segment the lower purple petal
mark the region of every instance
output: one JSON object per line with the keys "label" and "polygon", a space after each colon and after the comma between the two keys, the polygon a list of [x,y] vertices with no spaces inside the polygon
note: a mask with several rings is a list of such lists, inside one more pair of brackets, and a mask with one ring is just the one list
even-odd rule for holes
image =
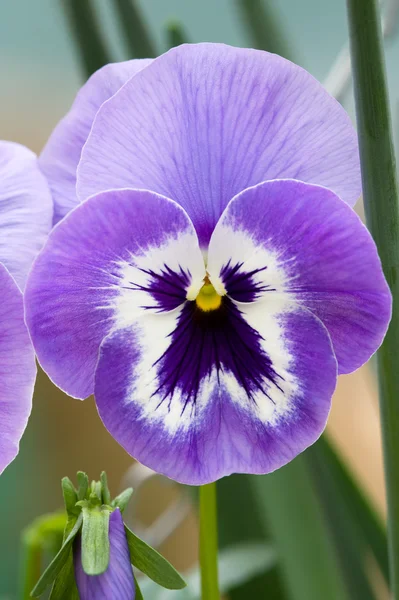
{"label": "lower purple petal", "polygon": [[2,294],[0,308],[0,474],[18,453],[20,439],[25,429],[31,410],[33,390],[36,374],[35,359],[33,350],[24,321],[22,295],[16,284],[4,266],[0,262],[0,286]]}
{"label": "lower purple petal", "polygon": [[239,309],[219,330],[209,323],[188,322],[185,306],[181,311],[140,320],[137,325],[112,333],[103,344],[96,374],[95,397],[100,416],[111,434],[133,457],[154,470],[183,483],[196,485],[208,483],[235,472],[268,473],[286,464],[316,440],[324,429],[336,381],[336,363],[328,334],[322,323],[307,311],[291,306],[271,306],[264,303],[256,303]]}
{"label": "lower purple petal", "polygon": [[110,515],[109,528],[110,554],[109,566],[103,574],[95,576],[87,575],[83,570],[81,562],[81,541],[80,536],[74,541],[74,565],[76,582],[81,600],[134,600],[135,596],[135,585],[129,551],[124,528],[123,519],[118,508]]}

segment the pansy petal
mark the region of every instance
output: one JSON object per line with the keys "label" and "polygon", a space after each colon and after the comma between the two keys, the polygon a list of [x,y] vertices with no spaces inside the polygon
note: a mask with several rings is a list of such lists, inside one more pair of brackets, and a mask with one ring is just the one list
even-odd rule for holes
{"label": "pansy petal", "polygon": [[331,337],[339,368],[339,373],[351,372],[368,360],[381,344],[389,322],[391,313],[391,295],[384,277],[374,242],[357,215],[332,192],[324,188],[295,181],[271,181],[246,190],[231,201],[216,227],[209,247],[208,272],[216,289],[225,288],[236,301],[252,301],[262,298],[266,311],[270,297],[274,294],[286,295],[292,300],[311,310],[325,325]]}
{"label": "pansy petal", "polygon": [[173,199],[185,209],[193,221],[202,245],[206,244],[220,216],[230,199],[247,187],[276,178],[292,178],[322,185],[332,189],[348,204],[353,205],[359,197],[361,189],[360,172],[356,134],[345,111],[308,72],[279,56],[256,50],[235,48],[220,44],[181,45],[160,57],[131,80],[99,111],[84,149],[78,171],[78,194],[81,200],[104,189],[127,187],[152,190]]}
{"label": "pansy petal", "polygon": [[36,374],[35,359],[33,350],[24,321],[22,295],[15,282],[5,267],[0,262],[0,286],[2,295],[0,306],[0,474],[18,453],[19,442],[25,429],[31,410],[33,390]]}
{"label": "pansy petal", "polygon": [[103,574],[94,576],[87,575],[83,570],[81,560],[81,539],[79,535],[74,542],[74,562],[75,578],[79,593],[80,600],[130,600],[134,600],[135,596],[135,585],[128,546],[124,529],[124,525],[120,511],[117,509],[110,514],[109,527],[110,559],[108,568]]}
{"label": "pansy petal", "polygon": [[33,267],[26,290],[26,318],[39,361],[52,380],[70,395],[83,399],[93,392],[95,366],[101,342],[112,329],[128,324],[136,313],[151,311],[155,313],[172,310],[185,301],[187,295],[194,294],[200,289],[205,272],[203,260],[192,224],[183,209],[170,200],[147,191],[120,190],[105,192],[80,205],[55,227]]}
{"label": "pansy petal", "polygon": [[321,322],[308,311],[277,299],[265,311],[260,302],[240,307],[225,297],[220,310],[203,312],[190,302],[173,312],[160,315],[146,315],[137,319],[137,324],[114,332],[103,342],[96,374],[95,397],[100,416],[113,437],[135,458],[147,466],[179,482],[196,485],[207,483],[235,472],[268,473],[287,463],[317,439],[325,426],[336,381],[336,363],[328,334]]}
{"label": "pansy petal", "polygon": [[[94,73],[79,91],[69,112],[56,126],[40,156],[39,163],[42,170],[49,182],[55,203],[54,225],[79,203],[76,194],[76,171],[79,161],[82,148],[89,134],[95,115],[102,104],[106,101],[131,77],[151,63],[151,59],[136,59],[119,63],[108,64]],[[111,185],[107,189],[115,187]]]}
{"label": "pansy petal", "polygon": [[0,141],[0,261],[5,265],[22,290],[25,284],[27,274],[36,255],[43,245],[51,228],[53,208],[50,192],[46,181],[39,169],[36,155],[27,148],[12,142]]}

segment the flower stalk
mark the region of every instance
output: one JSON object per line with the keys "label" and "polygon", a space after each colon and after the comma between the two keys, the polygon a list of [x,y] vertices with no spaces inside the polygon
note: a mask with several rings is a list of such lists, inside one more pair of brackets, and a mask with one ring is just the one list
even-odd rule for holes
{"label": "flower stalk", "polygon": [[217,523],[217,504],[216,483],[211,483],[200,487],[200,552],[201,584],[202,598],[209,600],[219,600],[220,596],[219,592],[218,577],[218,546]]}
{"label": "flower stalk", "polygon": [[397,351],[399,335],[399,221],[398,190],[392,136],[392,132],[379,11],[376,0],[347,0],[348,15],[351,43],[351,50],[362,173],[364,203],[367,223],[376,242],[385,275],[393,296],[393,311],[391,323],[386,338],[378,354],[380,401],[388,509],[388,533],[392,598],[399,599],[399,472],[396,460],[399,455],[399,372],[397,366]]}

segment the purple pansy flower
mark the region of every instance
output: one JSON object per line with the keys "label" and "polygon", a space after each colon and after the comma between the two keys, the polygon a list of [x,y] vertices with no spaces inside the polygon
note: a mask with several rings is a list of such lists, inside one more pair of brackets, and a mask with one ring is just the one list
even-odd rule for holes
{"label": "purple pansy flower", "polygon": [[28,271],[35,256],[42,246],[51,227],[52,213],[52,202],[48,186],[38,167],[36,156],[27,148],[11,142],[0,141],[0,286],[2,294],[0,308],[0,474],[15,457],[31,410],[33,388],[36,374],[35,359],[28,332],[24,323],[24,314],[22,292]]}
{"label": "purple pansy flower", "polygon": [[110,515],[109,520],[109,542],[110,546],[109,563],[105,572],[100,575],[87,575],[82,568],[81,537],[79,534],[74,541],[74,547],[73,554],[75,579],[79,594],[80,600],[106,600],[112,596],[116,600],[134,600],[135,596],[135,584],[128,545],[125,532],[122,516],[120,511],[117,507]]}
{"label": "purple pansy flower", "polygon": [[[234,472],[268,473],[287,463],[317,439],[325,426],[338,373],[349,373],[364,363],[380,345],[389,321],[392,301],[372,238],[351,208],[360,194],[360,177],[356,135],[344,110],[307,72],[276,55],[212,44],[177,47],[139,70],[98,110],[91,127],[94,109],[83,128],[76,114],[54,136],[46,154],[47,173],[51,180],[51,161],[68,163],[68,144],[77,142],[69,174],[54,170],[53,190],[72,180],[84,135],[91,129],[78,166],[77,189],[81,202],[52,232],[32,271],[27,290],[27,321],[39,360],[53,381],[73,397],[84,398],[94,392],[99,413],[109,431],[130,454],[151,468],[184,483],[203,484]],[[105,98],[97,86],[100,74],[86,85],[97,108]],[[63,208],[77,202],[72,191]],[[114,64],[112,78],[120,71]]]}

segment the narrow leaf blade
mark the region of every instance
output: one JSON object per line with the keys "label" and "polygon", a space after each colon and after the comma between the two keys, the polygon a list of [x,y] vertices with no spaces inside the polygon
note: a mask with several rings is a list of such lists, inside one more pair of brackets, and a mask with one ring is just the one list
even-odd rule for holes
{"label": "narrow leaf blade", "polygon": [[31,597],[39,597],[55,579],[68,559],[69,552],[75,537],[79,531],[83,521],[82,515],[80,515],[60,550],[43,574],[34,588],[31,593]]}
{"label": "narrow leaf blade", "polygon": [[132,564],[158,584],[168,589],[181,589],[186,587],[186,583],[172,565],[161,555],[154,549],[148,545],[134,534],[126,525],[125,530]]}

